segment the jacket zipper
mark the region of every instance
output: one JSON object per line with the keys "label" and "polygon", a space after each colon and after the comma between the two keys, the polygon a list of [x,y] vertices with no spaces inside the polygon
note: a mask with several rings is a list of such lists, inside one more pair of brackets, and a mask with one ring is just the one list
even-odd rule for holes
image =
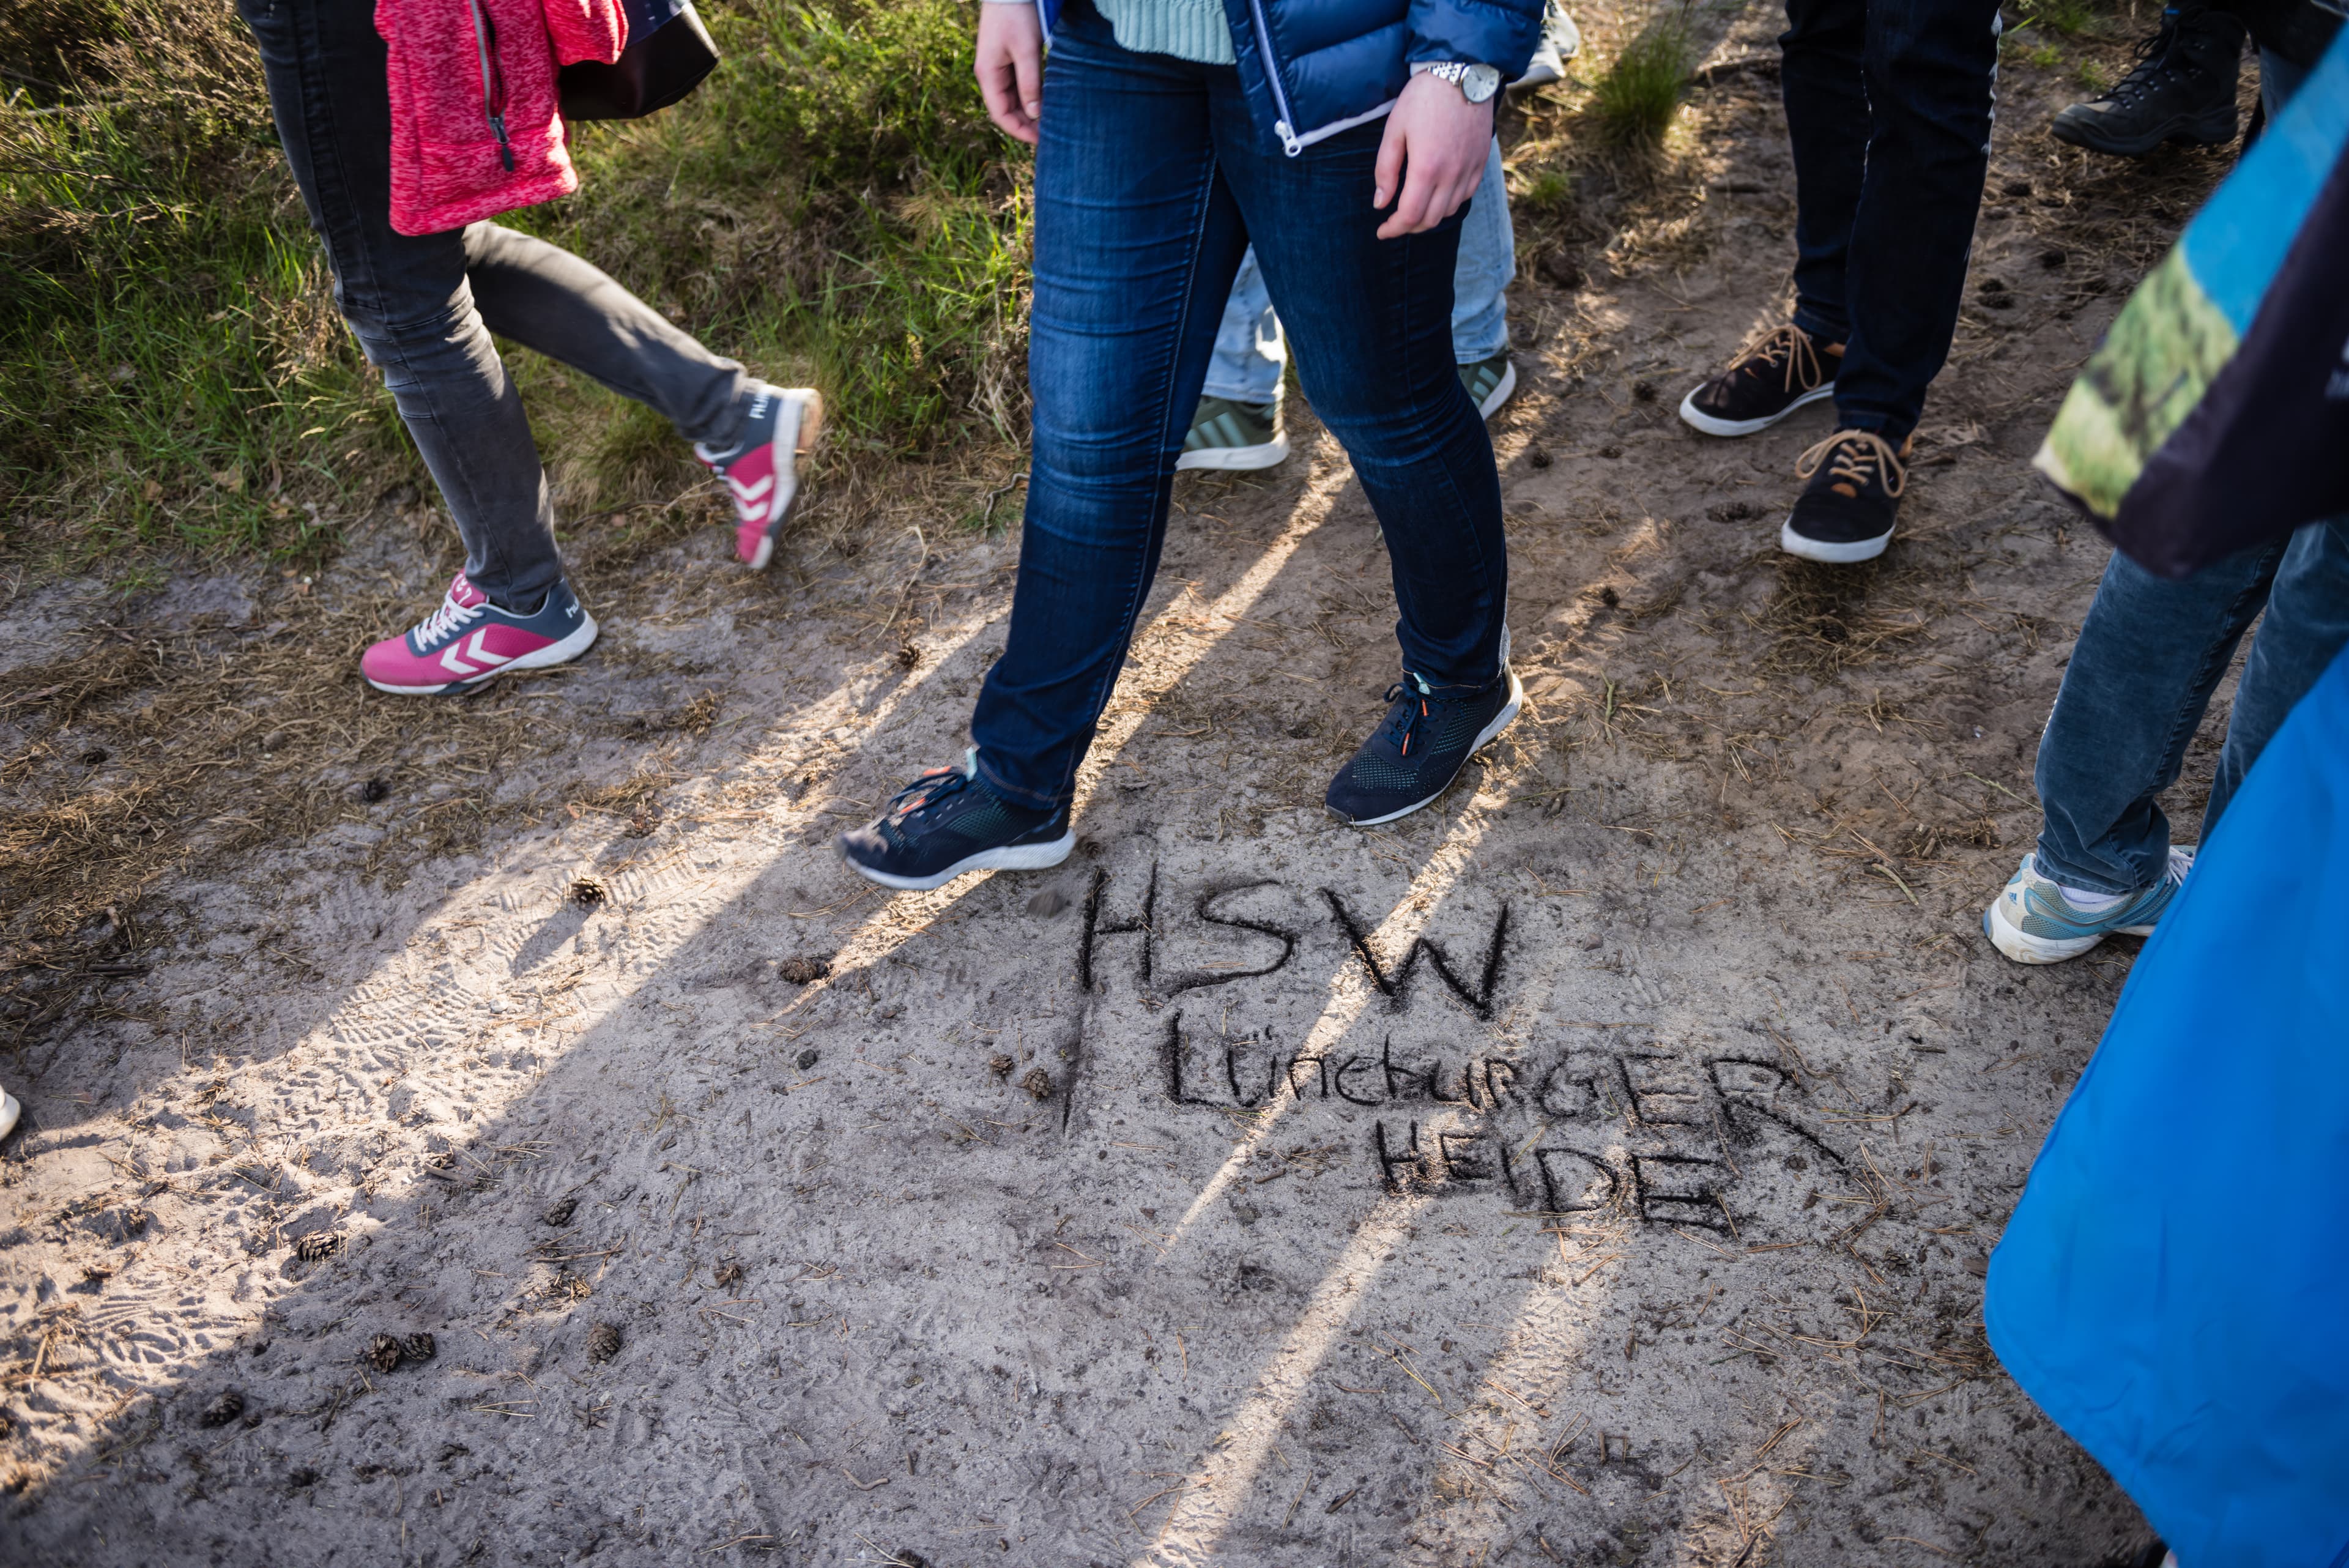
{"label": "jacket zipper", "polygon": [[1282,140],[1285,152],[1291,157],[1299,156],[1304,146],[1294,129],[1293,117],[1281,79],[1279,63],[1273,50],[1270,32],[1262,0],[1250,0],[1251,13],[1267,78],[1278,115],[1274,130]]}
{"label": "jacket zipper", "polygon": [[514,172],[515,163],[503,113],[504,99],[502,78],[494,54],[495,26],[488,16],[482,0],[470,0],[477,42],[481,75],[484,110],[498,142],[502,166],[506,172]]}

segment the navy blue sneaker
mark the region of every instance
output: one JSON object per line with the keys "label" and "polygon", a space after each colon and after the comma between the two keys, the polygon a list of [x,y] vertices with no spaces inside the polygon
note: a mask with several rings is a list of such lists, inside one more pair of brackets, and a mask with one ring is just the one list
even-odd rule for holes
{"label": "navy blue sneaker", "polygon": [[1061,865],[1075,846],[1067,805],[1047,812],[1005,800],[977,776],[974,751],[960,768],[930,770],[891,798],[887,811],[870,824],[843,833],[838,838],[841,854],[854,870],[881,886],[905,890],[931,890],[965,873],[985,869],[1037,870]]}
{"label": "navy blue sneaker", "polygon": [[1451,784],[1471,756],[1513,722],[1522,705],[1524,691],[1506,661],[1500,676],[1484,691],[1468,695],[1439,691],[1409,672],[1385,694],[1392,705],[1385,720],[1334,778],[1325,798],[1329,809],[1342,820],[1360,826],[1392,821],[1431,804]]}

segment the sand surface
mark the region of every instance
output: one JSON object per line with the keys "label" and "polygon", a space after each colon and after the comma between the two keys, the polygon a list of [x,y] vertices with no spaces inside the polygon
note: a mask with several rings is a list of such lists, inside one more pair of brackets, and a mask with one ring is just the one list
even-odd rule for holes
{"label": "sand surface", "polygon": [[[1795,454],[1830,428],[1823,408],[1745,442],[1704,441],[1672,418],[1680,394],[1777,311],[1792,213],[1772,83],[1737,76],[1702,95],[1651,248],[1584,249],[1577,287],[1529,268],[1513,296],[1526,389],[1495,423],[1515,548],[1513,634],[1528,710],[1435,811],[1361,833],[1319,810],[1325,778],[1375,718],[1395,659],[1385,554],[1340,451],[1292,404],[1299,456],[1262,478],[1184,483],[1158,591],[1084,780],[1081,851],[1062,867],[888,898],[843,871],[830,838],[916,772],[957,758],[972,694],[1002,639],[1016,541],[933,523],[843,555],[803,539],[765,579],[736,574],[714,530],[670,547],[645,582],[586,581],[608,640],[575,670],[449,706],[434,760],[319,774],[332,820],[254,831],[185,863],[51,1017],[18,1017],[5,1079],[33,1108],[0,1168],[0,1556],[37,1563],[1493,1564],[2100,1563],[2145,1538],[2135,1510],[1997,1369],[1979,1322],[1984,1259],[2127,972],[2134,942],[2043,971],[1998,959],[1975,920],[2033,836],[2032,748],[2106,552],[2026,472],[2055,400],[2209,159],[2145,173],[2056,155],[2037,128],[2075,88],[2020,66],[2002,85],[2000,154],[1955,362],[1933,396],[1895,549],[1864,569],[1809,568],[1774,549]],[[230,573],[122,602],[85,583],[23,593],[5,611],[14,659],[67,658],[72,628],[101,620],[222,638],[295,614],[285,582]],[[446,546],[385,517],[316,597],[389,582],[426,603]],[[137,729],[135,694],[46,735],[52,753]],[[554,739],[534,751],[466,750],[468,711]],[[1737,17],[1719,56],[1763,49],[1771,17]],[[497,807],[468,848],[432,825]],[[2199,750],[2178,805],[2190,826],[2209,764]]]}

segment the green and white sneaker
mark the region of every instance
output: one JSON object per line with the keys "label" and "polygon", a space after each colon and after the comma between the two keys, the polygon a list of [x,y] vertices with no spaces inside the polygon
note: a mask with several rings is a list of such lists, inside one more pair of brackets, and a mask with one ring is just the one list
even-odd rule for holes
{"label": "green and white sneaker", "polygon": [[1557,0],[1552,0],[1545,10],[1542,34],[1524,76],[1506,86],[1511,92],[1529,90],[1561,80],[1565,73],[1565,63],[1578,55],[1582,40],[1578,26]]}
{"label": "green and white sneaker", "polygon": [[1481,418],[1488,420],[1514,394],[1517,382],[1514,364],[1506,351],[1479,362],[1461,364],[1457,370],[1463,385],[1477,407]]}
{"label": "green and white sneaker", "polygon": [[2148,936],[2191,867],[2194,847],[2172,847],[2164,878],[2153,887],[2110,898],[2068,889],[2040,873],[2033,856],[2026,855],[2013,877],[1982,916],[1983,932],[2002,954],[2021,963],[2047,964],[2085,954],[2112,934]]}
{"label": "green and white sneaker", "polygon": [[1279,420],[1279,403],[1249,404],[1213,396],[1202,397],[1176,464],[1177,470],[1253,471],[1278,465],[1290,453]]}

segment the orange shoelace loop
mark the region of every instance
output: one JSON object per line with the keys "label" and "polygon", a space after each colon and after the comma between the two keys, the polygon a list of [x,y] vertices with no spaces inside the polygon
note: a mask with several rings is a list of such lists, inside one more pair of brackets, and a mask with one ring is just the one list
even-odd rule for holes
{"label": "orange shoelace loop", "polygon": [[1863,487],[1880,472],[1886,494],[1898,498],[1905,488],[1905,471],[1897,450],[1877,432],[1859,430],[1838,431],[1805,452],[1795,462],[1795,477],[1808,481],[1831,457],[1830,478]]}
{"label": "orange shoelace loop", "polygon": [[1728,367],[1729,375],[1754,362],[1769,367],[1784,365],[1784,389],[1789,392],[1811,390],[1821,385],[1824,379],[1819,352],[1810,336],[1790,322],[1780,327],[1742,352]]}

